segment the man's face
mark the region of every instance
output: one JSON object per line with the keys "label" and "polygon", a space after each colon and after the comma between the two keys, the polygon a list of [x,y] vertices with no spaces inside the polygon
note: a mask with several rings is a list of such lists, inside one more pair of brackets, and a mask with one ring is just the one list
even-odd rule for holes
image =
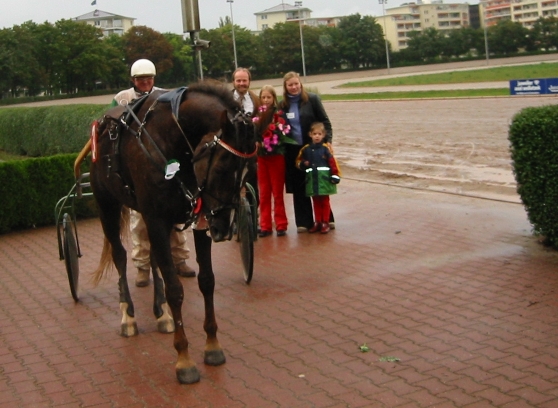
{"label": "man's face", "polygon": [[133,82],[136,89],[143,93],[151,91],[154,85],[154,77],[152,76],[147,76],[143,77],[137,77],[133,78]]}
{"label": "man's face", "polygon": [[233,85],[235,89],[238,93],[242,95],[246,94],[249,89],[250,85],[250,80],[247,72],[243,71],[238,71],[235,76],[233,81]]}

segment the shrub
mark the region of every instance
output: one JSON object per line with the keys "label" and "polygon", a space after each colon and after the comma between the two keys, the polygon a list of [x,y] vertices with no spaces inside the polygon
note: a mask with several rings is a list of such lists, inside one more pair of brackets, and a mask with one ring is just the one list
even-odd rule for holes
{"label": "shrub", "polygon": [[557,247],[558,241],[558,106],[543,106],[545,107],[527,108],[522,110],[513,117],[509,130],[509,136],[514,173],[517,183],[517,190],[525,207],[535,234],[543,236],[547,244]]}
{"label": "shrub", "polygon": [[[46,225],[52,225],[54,221],[54,207],[59,199],[66,196],[74,183],[73,166],[77,154],[68,154],[49,157],[4,162],[0,162],[0,197],[2,197],[2,204],[0,208],[0,234],[11,230]],[[91,216],[96,214],[95,206],[91,200],[76,200],[76,213],[81,216]],[[87,171],[88,164],[84,164],[83,170]]]}
{"label": "shrub", "polygon": [[89,127],[92,121],[100,117],[107,109],[107,105],[84,105],[63,105],[43,107],[29,107],[7,108],[0,109],[0,148],[8,153],[33,157],[46,156],[63,153],[74,153],[79,152],[87,141],[89,136]]}

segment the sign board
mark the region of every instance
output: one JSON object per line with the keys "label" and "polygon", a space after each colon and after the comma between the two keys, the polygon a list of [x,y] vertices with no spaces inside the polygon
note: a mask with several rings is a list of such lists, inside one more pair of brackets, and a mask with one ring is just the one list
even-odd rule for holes
{"label": "sign board", "polygon": [[510,80],[509,83],[510,91],[510,95],[539,95],[558,94],[558,78],[541,78],[539,79],[530,79]]}

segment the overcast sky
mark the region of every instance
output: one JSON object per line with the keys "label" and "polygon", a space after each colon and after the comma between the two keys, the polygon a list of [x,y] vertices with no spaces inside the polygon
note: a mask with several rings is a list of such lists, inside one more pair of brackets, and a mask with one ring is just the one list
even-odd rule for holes
{"label": "overcast sky", "polygon": [[[10,28],[30,20],[36,23],[40,24],[46,21],[53,23],[62,19],[70,19],[87,13],[97,9],[107,12],[125,16],[135,18],[135,25],[144,25],[161,32],[183,33],[180,0],[96,0],[97,5],[91,5],[93,0],[2,0],[3,7],[0,16],[0,28]],[[357,13],[363,15],[382,16],[382,7],[377,0],[303,0],[303,6],[312,10],[312,17],[323,17],[344,16]],[[233,18],[235,25],[252,30],[256,30],[256,18],[254,14],[281,4],[281,0],[235,0],[232,4]],[[210,29],[218,27],[219,19],[230,16],[230,4],[225,0],[198,0],[201,25],[201,29]],[[397,0],[388,0],[386,8],[398,6],[409,1]],[[445,3],[465,3],[465,0],[446,0]],[[469,4],[478,4],[478,0],[470,0]],[[283,3],[294,5],[294,0]]]}

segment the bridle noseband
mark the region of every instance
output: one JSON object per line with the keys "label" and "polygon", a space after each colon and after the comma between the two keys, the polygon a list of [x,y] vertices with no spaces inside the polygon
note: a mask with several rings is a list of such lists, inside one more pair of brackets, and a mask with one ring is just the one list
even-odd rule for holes
{"label": "bridle noseband", "polygon": [[[242,159],[238,172],[245,174],[242,170],[246,168],[248,159],[254,158],[257,154],[258,149],[258,145],[254,142],[254,150],[248,153],[240,151],[223,140],[223,133],[221,129],[213,135],[213,139],[205,144],[198,154],[194,154],[192,161],[194,163],[199,160],[201,155],[206,154],[209,149],[211,155],[208,164],[206,174],[203,180],[198,186],[198,192],[193,198],[193,209],[201,210],[202,206],[196,201],[201,199],[201,195],[202,191],[209,195],[222,204],[214,210],[205,210],[206,214],[210,216],[214,216],[220,211],[228,209],[236,209],[237,205],[234,201],[230,203],[225,203],[220,199],[207,191],[205,188],[209,173],[212,166],[216,146],[220,146],[228,152]],[[230,123],[234,125],[236,130],[235,137],[237,141],[242,137],[239,133],[238,129],[238,125],[242,124],[247,125],[252,123],[250,116],[246,114],[243,110],[240,110],[231,118],[229,114]],[[242,186],[243,176],[237,184]]]}

